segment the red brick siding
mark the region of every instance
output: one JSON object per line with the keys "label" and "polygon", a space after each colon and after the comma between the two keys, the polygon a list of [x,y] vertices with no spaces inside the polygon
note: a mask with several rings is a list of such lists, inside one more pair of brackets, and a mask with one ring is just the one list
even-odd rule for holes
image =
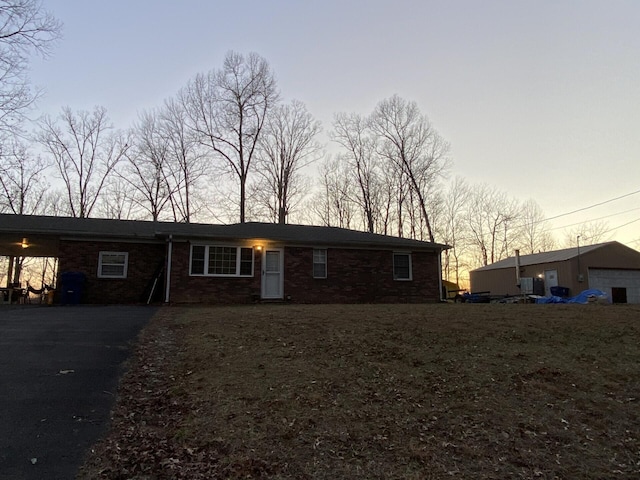
{"label": "red brick siding", "polygon": [[185,242],[173,243],[170,300],[175,303],[221,303],[225,304],[236,303],[252,303],[260,294],[261,282],[261,254],[254,250],[254,277],[231,277],[189,276],[190,264],[190,243]]}
{"label": "red brick siding", "polygon": [[[284,251],[284,297],[295,303],[406,303],[435,302],[439,300],[437,254],[418,252],[412,253],[413,281],[393,281],[393,252],[384,250],[364,250],[328,248],[327,253],[327,265],[328,278],[315,280],[312,275],[313,249],[302,247],[286,247]],[[177,303],[249,303],[259,298],[261,290],[261,254],[255,251],[254,277],[248,278],[189,276],[189,263],[190,245],[186,243],[174,243],[171,285],[171,301]]]}
{"label": "red brick siding", "polygon": [[[81,303],[139,303],[142,296],[160,261],[164,259],[166,248],[165,244],[145,244],[121,242],[94,242],[61,240],[59,251],[59,273],[66,272],[82,272],[87,277]],[[128,252],[127,279],[116,279],[98,278],[98,260],[100,251]],[[61,287],[58,275],[57,287]]]}
{"label": "red brick siding", "polygon": [[437,253],[414,252],[411,254],[413,279],[409,281],[393,281],[393,252],[385,250],[364,250],[327,248],[327,279],[316,279],[312,277],[313,248],[286,247],[284,259],[285,265],[285,296],[290,296],[292,302],[301,303],[410,303],[435,302],[439,300],[439,291]]}
{"label": "red brick siding", "polygon": [[[305,247],[285,247],[284,252],[284,296],[295,303],[409,303],[436,302],[439,298],[437,253],[412,252],[412,281],[394,281],[392,251],[327,248],[327,279],[314,279],[312,275],[313,249]],[[82,303],[135,303],[139,301],[159,262],[165,258],[166,244],[140,244],[120,242],[100,242],[60,241],[59,271],[79,271],[87,276]],[[171,303],[200,303],[211,304],[250,303],[259,298],[261,290],[261,253],[254,252],[254,277],[189,276],[190,242],[175,242],[173,246],[170,294]],[[99,251],[120,251],[129,253],[127,279],[102,279],[97,277]]]}

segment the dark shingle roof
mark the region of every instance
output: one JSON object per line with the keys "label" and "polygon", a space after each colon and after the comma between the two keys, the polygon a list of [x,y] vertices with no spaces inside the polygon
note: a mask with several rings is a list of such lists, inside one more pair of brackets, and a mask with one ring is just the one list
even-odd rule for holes
{"label": "dark shingle roof", "polygon": [[97,237],[107,239],[132,239],[147,240],[162,239],[171,235],[177,239],[227,240],[260,239],[276,241],[287,244],[328,245],[369,248],[382,247],[440,251],[448,247],[441,244],[332,227],[251,222],[238,224],[224,225],[123,220],[20,215],[0,214],[0,233],[16,233],[27,235],[48,235],[66,237]]}

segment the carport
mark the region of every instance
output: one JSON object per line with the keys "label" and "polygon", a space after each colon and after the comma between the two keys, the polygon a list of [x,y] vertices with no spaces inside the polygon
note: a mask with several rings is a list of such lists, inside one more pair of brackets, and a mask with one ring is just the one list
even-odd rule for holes
{"label": "carport", "polygon": [[[18,296],[24,295],[27,281],[32,278],[33,288],[40,288],[42,282],[56,287],[55,303],[114,303],[127,304],[160,301],[164,284],[163,276],[167,244],[166,237],[157,231],[160,224],[156,222],[123,221],[112,219],[81,218],[0,214],[0,286],[4,291],[0,299],[4,301],[11,293],[19,292]],[[15,268],[23,258],[54,258],[55,269],[49,268],[46,281],[36,275],[26,276]],[[69,287],[66,281],[69,275],[81,276],[83,280],[80,288]],[[109,262],[119,257],[122,262],[119,266]],[[12,259],[8,264],[2,257]]]}
{"label": "carport", "polygon": [[[6,280],[0,287],[0,304],[14,302],[28,295],[26,282],[22,278],[22,266],[24,258],[47,258],[58,259],[60,237],[56,235],[36,234],[27,231],[19,232],[0,231],[0,257],[7,257],[9,262],[4,262]],[[56,261],[54,261],[51,269],[43,273],[37,282],[37,288],[42,289],[45,277],[55,280],[56,274]]]}

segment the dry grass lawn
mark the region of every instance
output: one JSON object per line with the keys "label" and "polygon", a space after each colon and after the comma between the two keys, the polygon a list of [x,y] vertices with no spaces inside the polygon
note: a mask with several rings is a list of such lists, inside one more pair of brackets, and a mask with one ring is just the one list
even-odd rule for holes
{"label": "dry grass lawn", "polygon": [[129,371],[123,379],[109,434],[95,447],[81,473],[81,478],[135,479],[262,478],[328,479],[350,478],[407,479],[449,478],[640,479],[640,306],[553,305],[472,305],[261,305],[226,307],[164,307],[143,332]]}

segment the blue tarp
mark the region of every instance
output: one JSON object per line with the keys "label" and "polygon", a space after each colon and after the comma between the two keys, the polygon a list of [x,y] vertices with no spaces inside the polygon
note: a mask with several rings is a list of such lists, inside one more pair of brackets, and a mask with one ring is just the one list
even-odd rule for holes
{"label": "blue tarp", "polygon": [[582,291],[579,295],[568,298],[564,298],[556,296],[543,297],[536,299],[536,304],[570,303],[585,304],[596,301],[600,302],[604,301],[610,304],[610,300],[605,293],[597,289],[589,289]]}

